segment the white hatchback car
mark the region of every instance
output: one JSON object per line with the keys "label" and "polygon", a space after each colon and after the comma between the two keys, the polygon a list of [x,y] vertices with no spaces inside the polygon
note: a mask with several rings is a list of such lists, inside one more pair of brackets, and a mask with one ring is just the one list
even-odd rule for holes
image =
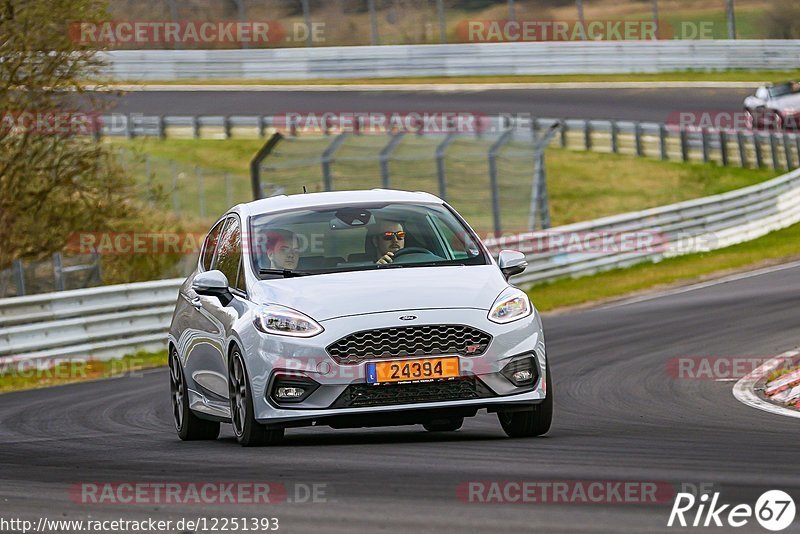
{"label": "white hatchback car", "polygon": [[171,390],[175,425],[181,439],[216,439],[222,423],[232,423],[237,440],[244,446],[279,442],[286,428],[309,425],[326,425],[336,428],[421,424],[429,431],[455,431],[481,408],[498,414],[503,430],[511,437],[542,435],[550,428],[553,409],[553,390],[540,317],[526,294],[506,281],[527,267],[520,252],[502,251],[496,263],[473,230],[447,203],[430,194],[387,190],[303,194],[269,198],[235,206],[213,226],[204,243],[197,268],[181,287],[169,334]]}

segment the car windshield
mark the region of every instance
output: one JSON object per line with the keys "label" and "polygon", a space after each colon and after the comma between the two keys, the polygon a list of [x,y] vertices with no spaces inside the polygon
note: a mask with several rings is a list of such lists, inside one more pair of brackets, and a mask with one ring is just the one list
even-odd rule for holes
{"label": "car windshield", "polygon": [[251,217],[250,224],[251,257],[255,271],[263,278],[317,274],[347,271],[408,267],[487,264],[488,260],[478,242],[477,237],[447,207],[436,204],[387,203],[313,208],[308,208]]}
{"label": "car windshield", "polygon": [[796,82],[788,82],[770,87],[768,89],[771,98],[776,98],[788,95],[795,93],[800,92],[800,85]]}

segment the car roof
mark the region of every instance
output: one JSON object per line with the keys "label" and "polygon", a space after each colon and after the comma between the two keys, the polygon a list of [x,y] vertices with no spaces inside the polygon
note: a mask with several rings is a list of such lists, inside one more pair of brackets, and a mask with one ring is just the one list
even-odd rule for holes
{"label": "car roof", "polygon": [[238,206],[243,214],[252,215],[295,209],[376,202],[423,203],[429,203],[444,204],[441,199],[429,193],[382,189],[374,189],[372,190],[359,190],[295,194],[291,195],[280,195],[257,200]]}

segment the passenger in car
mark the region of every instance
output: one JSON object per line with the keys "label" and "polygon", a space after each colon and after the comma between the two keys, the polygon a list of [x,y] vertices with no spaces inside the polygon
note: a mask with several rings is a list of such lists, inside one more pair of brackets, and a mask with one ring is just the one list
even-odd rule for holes
{"label": "passenger in car", "polygon": [[300,252],[297,236],[293,232],[286,230],[272,230],[267,232],[267,241],[266,250],[267,256],[270,262],[270,268],[277,269],[286,269],[293,270],[297,268]]}

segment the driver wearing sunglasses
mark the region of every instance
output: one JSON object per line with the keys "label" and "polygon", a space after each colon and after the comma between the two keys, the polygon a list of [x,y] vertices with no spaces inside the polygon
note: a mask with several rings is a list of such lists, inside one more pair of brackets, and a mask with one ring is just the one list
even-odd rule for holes
{"label": "driver wearing sunglasses", "polygon": [[372,237],[374,246],[377,254],[377,264],[385,264],[392,263],[394,255],[405,246],[405,232],[402,225],[398,222],[387,221],[383,221],[378,223],[376,230]]}

